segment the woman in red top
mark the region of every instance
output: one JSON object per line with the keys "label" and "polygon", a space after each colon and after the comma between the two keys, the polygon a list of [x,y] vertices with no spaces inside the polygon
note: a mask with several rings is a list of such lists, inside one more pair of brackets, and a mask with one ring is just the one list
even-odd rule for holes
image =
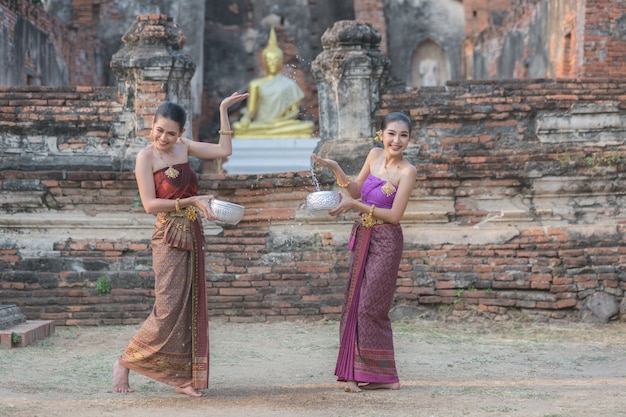
{"label": "woman in red top", "polygon": [[129,371],[133,370],[144,375],[175,387],[176,392],[196,397],[207,395],[202,390],[208,387],[209,346],[204,257],[204,238],[199,213],[210,220],[215,218],[210,206],[212,195],[198,195],[198,177],[189,164],[189,156],[205,159],[215,159],[229,156],[232,152],[232,136],[228,116],[228,108],[249,95],[235,93],[221,101],[220,108],[220,139],[217,144],[192,141],[181,137],[185,130],[186,112],[179,104],[164,102],[156,112],[151,133],[151,144],[139,152],[136,158],[135,173],[142,204],[147,213],[156,215],[155,230],[152,237],[153,267],[155,274],[155,304],[152,312],[132,339],[122,355],[113,365],[113,388],[117,393],[133,392],[129,384]]}

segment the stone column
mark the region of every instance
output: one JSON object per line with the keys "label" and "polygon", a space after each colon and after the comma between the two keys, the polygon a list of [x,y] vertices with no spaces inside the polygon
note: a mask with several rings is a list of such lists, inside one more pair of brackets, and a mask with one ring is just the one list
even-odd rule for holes
{"label": "stone column", "polygon": [[[175,11],[175,15],[179,26],[185,28],[185,49],[196,63],[196,70],[190,82],[190,89],[192,102],[192,106],[189,110],[192,112],[193,116],[200,115],[202,111],[203,77],[204,37],[205,39],[205,18],[206,0],[186,0],[180,2],[172,7]],[[197,132],[194,132],[194,137],[197,137]],[[191,9],[195,13],[188,13]]]}
{"label": "stone column", "polygon": [[112,57],[111,66],[117,80],[118,95],[127,113],[127,132],[128,144],[127,159],[134,159],[135,153],[147,143],[143,138],[149,135],[153,117],[159,105],[164,101],[173,101],[183,106],[189,113],[184,137],[193,138],[191,121],[192,109],[190,86],[190,81],[195,71],[196,65],[188,54],[182,51],[186,39],[182,31],[170,16],[152,14],[137,16],[136,20],[122,38],[125,46]]}
{"label": "stone column", "polygon": [[370,25],[353,21],[338,21],[322,35],[323,52],[318,55],[312,64],[312,72],[318,84],[320,139],[316,151],[319,155],[337,160],[344,170],[351,175],[358,173],[364,160],[372,146],[372,140],[376,130],[374,114],[379,105],[381,90],[387,82],[391,63],[382,53],[379,48],[381,37]]}

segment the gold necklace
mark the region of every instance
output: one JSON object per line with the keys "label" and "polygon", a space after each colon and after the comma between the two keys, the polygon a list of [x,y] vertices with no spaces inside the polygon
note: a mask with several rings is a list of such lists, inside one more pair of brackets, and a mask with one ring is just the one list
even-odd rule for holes
{"label": "gold necklace", "polygon": [[[384,185],[381,186],[381,190],[388,198],[396,192],[396,188],[391,182],[388,178],[389,178],[389,176],[387,170],[387,165],[385,162],[384,166],[385,172],[387,179],[387,180]],[[399,169],[399,164],[398,167]]]}
{"label": "gold necklace", "polygon": [[153,146],[154,148],[157,152],[161,160],[169,167],[166,171],[165,169],[165,175],[169,178],[174,179],[178,177],[180,173],[180,172],[167,163],[162,156],[155,143],[153,141]]}

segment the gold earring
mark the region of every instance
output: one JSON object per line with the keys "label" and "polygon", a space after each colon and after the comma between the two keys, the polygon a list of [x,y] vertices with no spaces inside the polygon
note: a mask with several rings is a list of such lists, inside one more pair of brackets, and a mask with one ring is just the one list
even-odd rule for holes
{"label": "gold earring", "polygon": [[376,136],[372,139],[376,142],[382,142],[382,130],[380,130],[376,132]]}

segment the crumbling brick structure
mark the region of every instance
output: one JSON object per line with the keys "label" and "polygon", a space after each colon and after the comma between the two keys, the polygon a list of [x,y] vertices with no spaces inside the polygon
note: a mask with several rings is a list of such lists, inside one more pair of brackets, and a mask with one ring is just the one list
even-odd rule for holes
{"label": "crumbling brick structure", "polygon": [[[541,321],[577,319],[590,310],[589,300],[601,294],[615,313],[601,319],[619,316],[624,296],[624,145],[626,83],[617,77],[559,80],[463,81],[440,87],[405,89],[386,79],[346,85],[382,87],[374,97],[366,103],[344,100],[352,94],[327,95],[334,106],[352,107],[346,114],[365,127],[360,134],[345,140],[370,141],[366,134],[387,111],[404,111],[413,118],[415,142],[407,155],[418,168],[419,176],[404,220],[405,244],[395,303],[422,311],[445,310],[458,321],[478,313],[499,321],[519,314]],[[149,243],[154,219],[139,207],[132,168],[133,152],[141,144],[146,114],[120,99],[116,88],[70,87],[1,87],[0,92],[1,153],[0,198],[0,304],[15,304],[31,319],[52,319],[58,325],[139,323],[151,310],[153,287]],[[314,189],[309,171],[271,175],[200,174],[200,189],[247,207],[242,223],[232,229],[206,223],[209,308],[213,320],[250,321],[338,318],[350,254],[345,246],[355,214],[338,218],[317,217],[304,210],[305,196]],[[370,26],[352,21],[346,34],[342,25],[332,28],[324,39],[345,39],[325,46],[338,50],[352,44],[351,53],[381,56]],[[177,70],[166,82],[145,83],[141,77],[155,73],[138,69],[124,91],[129,92],[137,85],[151,85],[154,100],[169,99],[174,93],[186,98],[187,85],[172,89],[170,84],[189,75]],[[377,65],[385,66],[383,59],[342,61],[342,53],[328,53],[339,67],[355,70],[363,63],[371,63],[371,76],[380,76]],[[144,16],[147,24],[168,25],[168,18]],[[323,70],[334,66],[320,61],[320,84],[326,83]],[[360,38],[348,39],[349,32],[366,35],[367,43]],[[331,139],[334,124],[329,122],[325,136]],[[322,174],[323,188],[335,186]],[[333,85],[320,85],[330,93]]]}
{"label": "crumbling brick structure", "polygon": [[626,64],[623,57],[626,46],[626,34],[623,23],[626,19],[626,4],[609,0],[497,0],[463,0],[466,16],[466,35],[463,60],[465,79],[555,78],[597,77],[622,78],[626,75]]}
{"label": "crumbling brick structure", "polygon": [[[14,0],[5,2],[1,6],[0,25],[3,29],[4,40],[0,44],[0,51],[3,58],[0,62],[0,85],[90,86],[103,84],[104,75],[98,64],[103,58],[103,49],[95,34],[96,27],[92,14],[81,13],[80,2],[75,2],[77,7],[74,12],[82,17],[82,25],[80,33],[71,27],[62,26],[58,19],[46,13],[43,8],[28,1]],[[86,21],[88,15],[92,19]]]}

